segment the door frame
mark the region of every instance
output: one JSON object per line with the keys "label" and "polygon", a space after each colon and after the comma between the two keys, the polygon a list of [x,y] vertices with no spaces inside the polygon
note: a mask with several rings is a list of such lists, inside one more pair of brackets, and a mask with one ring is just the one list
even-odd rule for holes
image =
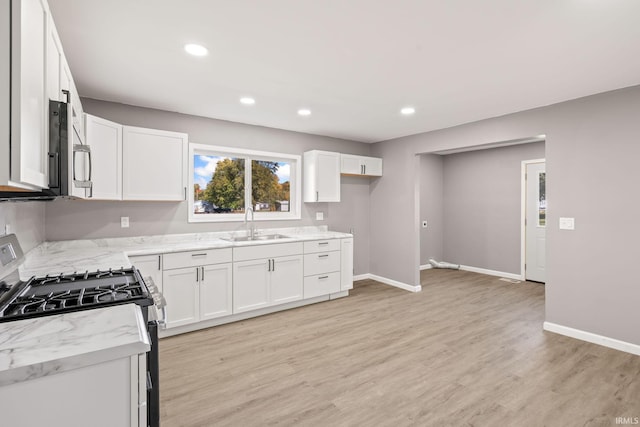
{"label": "door frame", "polygon": [[520,223],[521,227],[521,263],[520,274],[521,280],[526,281],[526,276],[525,266],[526,260],[526,228],[525,224],[526,216],[526,179],[527,165],[538,163],[546,163],[546,158],[526,160],[521,162],[521,219]]}

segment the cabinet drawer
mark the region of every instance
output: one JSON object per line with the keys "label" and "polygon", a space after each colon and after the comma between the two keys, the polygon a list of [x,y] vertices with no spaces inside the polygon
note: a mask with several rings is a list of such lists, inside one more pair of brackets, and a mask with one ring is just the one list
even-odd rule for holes
{"label": "cabinet drawer", "polygon": [[304,254],[304,275],[308,276],[340,271],[340,251],[334,251],[330,252],[325,252],[309,254]]}
{"label": "cabinet drawer", "polygon": [[340,239],[327,239],[325,240],[310,241],[304,242],[304,254],[330,251],[335,251],[340,250]]}
{"label": "cabinet drawer", "polygon": [[182,252],[163,254],[163,269],[166,270],[178,268],[201,266],[211,264],[226,263],[232,261],[232,248],[224,248],[222,249],[213,249],[197,251]]}
{"label": "cabinet drawer", "polygon": [[335,273],[321,274],[313,276],[308,276],[304,278],[304,299],[340,292],[340,272],[333,272]]}
{"label": "cabinet drawer", "polygon": [[233,248],[233,261],[243,261],[257,259],[296,255],[302,254],[303,248],[302,243],[298,242],[293,243],[286,243],[278,244],[260,245],[239,247]]}

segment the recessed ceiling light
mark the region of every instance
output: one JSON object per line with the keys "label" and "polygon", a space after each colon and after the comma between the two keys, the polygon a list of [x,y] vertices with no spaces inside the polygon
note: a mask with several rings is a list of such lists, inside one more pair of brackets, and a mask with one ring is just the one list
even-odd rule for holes
{"label": "recessed ceiling light", "polygon": [[204,46],[197,44],[186,44],[184,47],[185,51],[190,54],[196,56],[204,56],[208,54],[208,50]]}
{"label": "recessed ceiling light", "polygon": [[298,111],[298,115],[303,116],[307,116],[311,115],[311,110],[307,109],[299,109]]}
{"label": "recessed ceiling light", "polygon": [[400,110],[401,114],[406,115],[411,115],[415,113],[415,108],[411,107],[405,107]]}
{"label": "recessed ceiling light", "polygon": [[254,105],[255,103],[255,99],[250,97],[242,97],[241,99],[240,97],[240,102],[245,105]]}

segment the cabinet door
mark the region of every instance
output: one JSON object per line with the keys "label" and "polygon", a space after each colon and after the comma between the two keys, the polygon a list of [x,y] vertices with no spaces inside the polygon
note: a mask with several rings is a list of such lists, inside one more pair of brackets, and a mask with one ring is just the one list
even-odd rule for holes
{"label": "cabinet door", "polygon": [[232,314],[232,295],[233,291],[232,274],[233,269],[231,263],[210,265],[201,267],[200,280],[200,320],[204,320],[211,319]]}
{"label": "cabinet door", "polygon": [[130,263],[139,270],[143,278],[147,277],[151,277],[159,291],[163,293],[163,288],[162,255],[143,255],[139,256],[128,256]]}
{"label": "cabinet door", "polygon": [[341,168],[340,170],[341,174],[355,175],[359,175],[362,173],[360,156],[351,155],[345,154],[341,154],[340,159],[341,157]]}
{"label": "cabinet door", "polygon": [[86,142],[90,146],[92,154],[92,173],[93,191],[92,198],[100,200],[122,200],[122,125],[94,116],[87,114],[85,115],[86,127]]}
{"label": "cabinet door", "polygon": [[198,268],[189,267],[186,268],[163,271],[163,294],[166,300],[167,328],[170,328],[193,323],[199,320],[198,287]]}
{"label": "cabinet door", "polygon": [[61,76],[63,56],[62,46],[52,20],[50,17],[48,24],[47,37],[47,54],[46,58],[47,74],[47,91],[49,99],[57,101],[66,101],[63,95],[61,85]]}
{"label": "cabinet door", "polygon": [[12,29],[14,33],[12,39],[11,59],[13,76],[20,76],[12,81],[12,122],[11,147],[12,181],[34,188],[48,188],[48,107],[46,66],[47,36],[49,13],[45,0],[23,0],[19,2],[13,2],[12,17]]}
{"label": "cabinet door", "polygon": [[382,176],[382,158],[367,157],[363,157],[362,159],[364,175],[371,176]]}
{"label": "cabinet door", "polygon": [[304,153],[303,157],[304,161],[303,170],[304,180],[303,185],[304,189],[303,194],[303,198],[304,202],[340,202],[340,153],[313,150]]}
{"label": "cabinet door", "polygon": [[297,256],[280,257],[272,259],[272,270],[270,280],[271,304],[279,304],[299,300],[303,298],[303,255],[295,255]]}
{"label": "cabinet door", "polygon": [[187,134],[134,127],[124,126],[123,131],[123,200],[153,200],[180,201],[185,200],[186,190],[184,183],[186,176],[185,169],[186,151],[188,138]]}
{"label": "cabinet door", "polygon": [[348,290],[353,288],[353,238],[346,238],[341,240],[341,282],[340,289],[343,291]]}
{"label": "cabinet door", "polygon": [[269,259],[260,259],[254,260],[238,262],[233,262],[233,313],[239,313],[269,306],[270,305],[269,282]]}
{"label": "cabinet door", "polygon": [[320,202],[340,202],[340,158],[339,153],[319,153],[317,159],[318,164],[317,187],[318,194],[317,201]]}

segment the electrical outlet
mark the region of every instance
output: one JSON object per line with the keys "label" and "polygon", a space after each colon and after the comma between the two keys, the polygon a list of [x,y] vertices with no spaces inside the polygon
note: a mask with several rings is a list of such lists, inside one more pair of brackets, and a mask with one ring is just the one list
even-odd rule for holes
{"label": "electrical outlet", "polygon": [[422,222],[422,228],[427,228],[427,222],[428,221],[424,220]]}
{"label": "electrical outlet", "polygon": [[316,220],[320,221],[324,220],[324,213],[322,212],[317,212],[316,215]]}
{"label": "electrical outlet", "polygon": [[129,228],[129,217],[121,217],[121,228]]}
{"label": "electrical outlet", "polygon": [[575,218],[568,218],[562,217],[560,218],[559,219],[559,229],[564,230],[575,230]]}

